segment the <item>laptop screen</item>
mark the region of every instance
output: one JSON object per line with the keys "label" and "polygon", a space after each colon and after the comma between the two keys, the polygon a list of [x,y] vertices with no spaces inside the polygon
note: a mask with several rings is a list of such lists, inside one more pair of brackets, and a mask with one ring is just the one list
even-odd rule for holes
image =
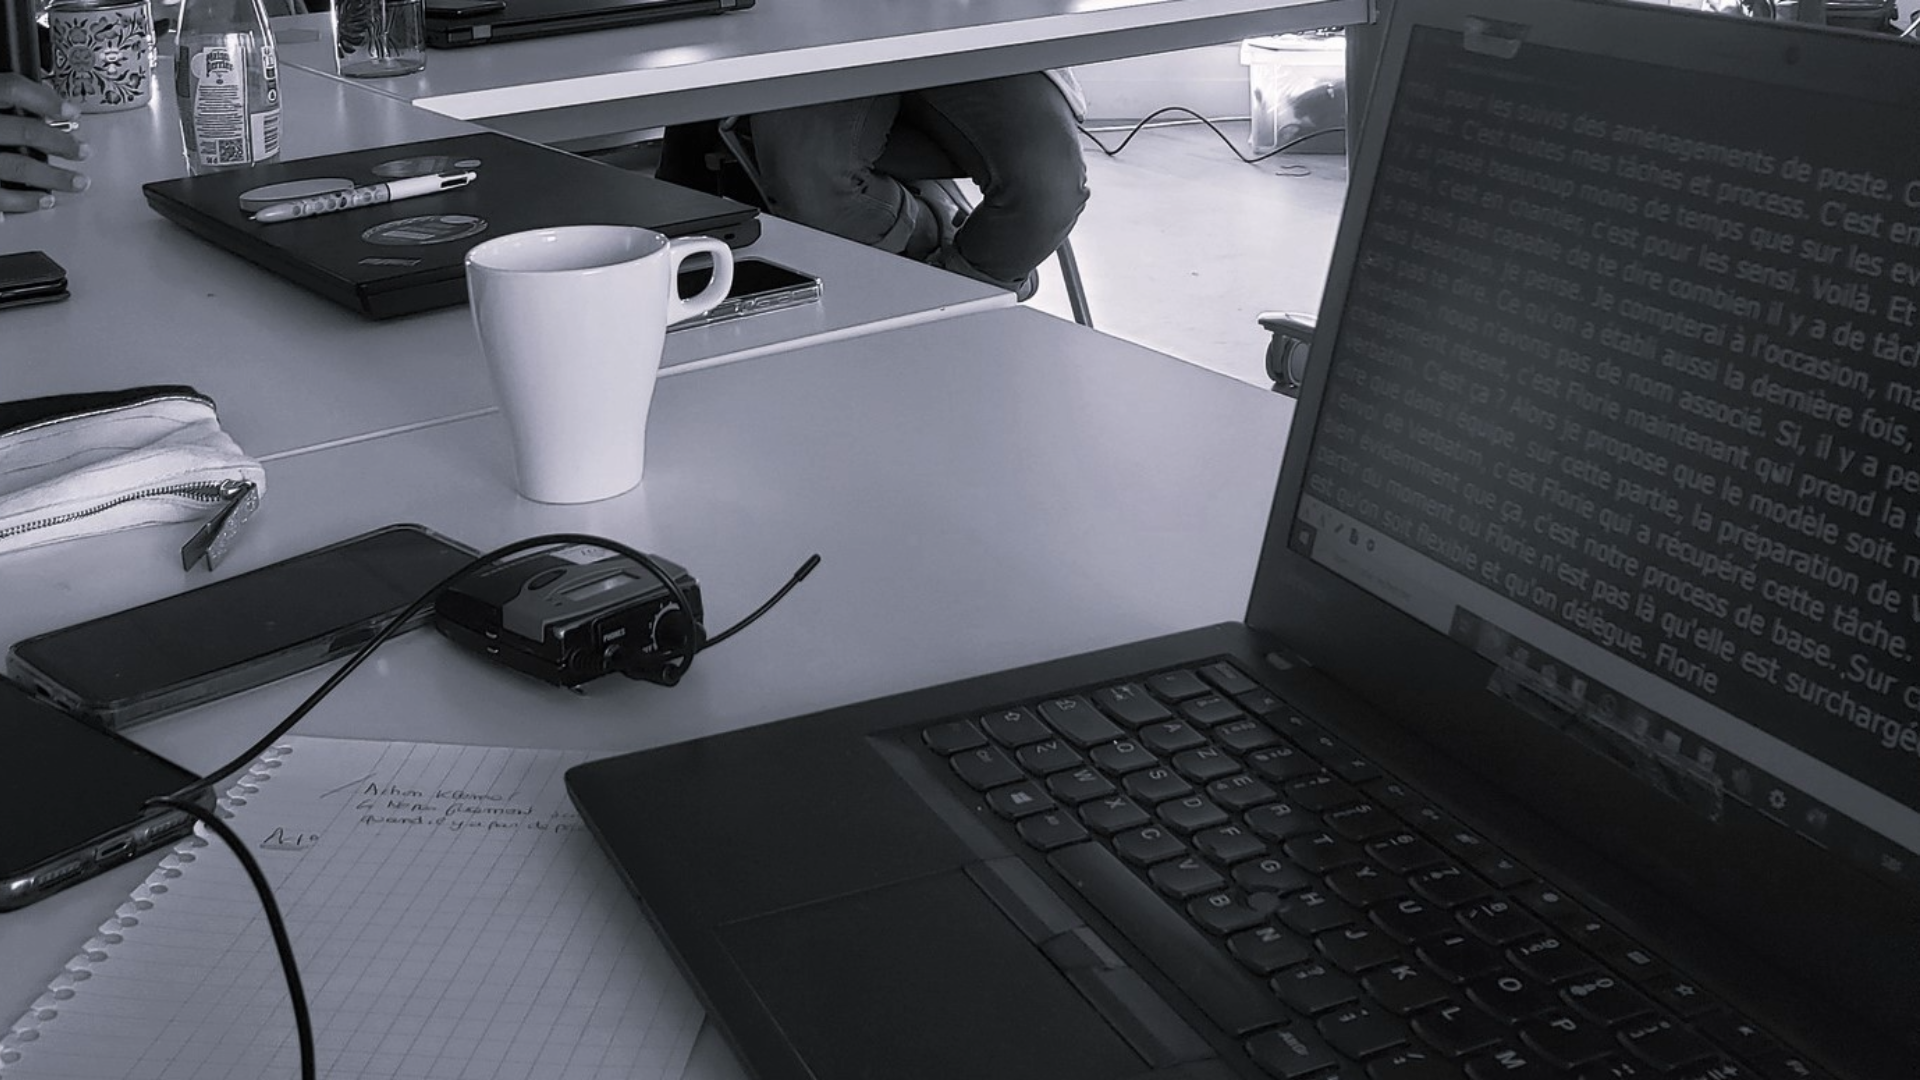
{"label": "laptop screen", "polygon": [[1490,690],[1713,821],[1739,803],[1897,883],[1920,884],[1920,462],[1920,141],[1875,134],[1912,131],[1914,109],[1543,45],[1518,26],[1467,19],[1465,31],[1413,30],[1355,251],[1290,542],[1292,549],[1473,650],[1492,665]]}

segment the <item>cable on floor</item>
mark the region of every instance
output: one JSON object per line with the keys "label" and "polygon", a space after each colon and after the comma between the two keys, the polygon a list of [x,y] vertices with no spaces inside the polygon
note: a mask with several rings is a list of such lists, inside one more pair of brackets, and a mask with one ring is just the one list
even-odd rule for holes
{"label": "cable on floor", "polygon": [[[1271,150],[1252,157],[1243,154],[1233,140],[1212,120],[1191,109],[1178,105],[1163,107],[1154,111],[1132,126],[1117,145],[1109,148],[1086,125],[1079,125],[1080,132],[1109,158],[1114,158],[1143,130],[1150,126],[1170,126],[1190,124],[1196,122],[1204,125],[1217,136],[1239,160],[1246,164],[1257,164],[1277,155],[1286,152],[1308,140],[1326,134],[1346,131],[1341,125],[1317,129],[1289,141]],[[1312,171],[1303,165],[1289,164],[1279,175],[1307,175]],[[1187,115],[1190,120],[1153,123],[1157,118],[1170,113]]]}

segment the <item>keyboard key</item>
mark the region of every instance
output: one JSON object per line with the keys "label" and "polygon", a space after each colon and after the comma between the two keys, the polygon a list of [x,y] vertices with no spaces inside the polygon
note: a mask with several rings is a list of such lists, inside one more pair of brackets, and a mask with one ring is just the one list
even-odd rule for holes
{"label": "keyboard key", "polygon": [[1324,832],[1315,832],[1292,838],[1283,845],[1286,854],[1309,872],[1323,874],[1336,869],[1364,862],[1364,852],[1359,846]]}
{"label": "keyboard key", "polygon": [[1111,716],[1132,728],[1149,723],[1171,719],[1174,715],[1165,705],[1151,696],[1137,683],[1125,683],[1095,691],[1092,696],[1096,703]]}
{"label": "keyboard key", "polygon": [[1478,1009],[1463,1002],[1453,1001],[1418,1015],[1411,1022],[1411,1027],[1417,1035],[1445,1056],[1456,1059],[1494,1047],[1506,1034],[1509,1029]]}
{"label": "keyboard key", "polygon": [[1309,810],[1325,811],[1360,801],[1360,792],[1351,785],[1330,774],[1318,773],[1291,781],[1285,785],[1285,791],[1289,798]]}
{"label": "keyboard key", "polygon": [[1404,1045],[1409,1041],[1408,1032],[1399,1018],[1365,1004],[1357,1004],[1341,1008],[1319,1018],[1316,1024],[1319,1031],[1336,1050],[1352,1058],[1367,1058]]}
{"label": "keyboard key", "polygon": [[1016,830],[1028,844],[1041,851],[1047,851],[1086,839],[1087,831],[1069,812],[1054,810],[1023,818],[1016,824]]}
{"label": "keyboard key", "polygon": [[1641,982],[1640,987],[1656,1001],[1683,1018],[1690,1020],[1718,1007],[1720,1003],[1707,991],[1696,982],[1679,973],[1668,970]]}
{"label": "keyboard key", "polygon": [[1266,854],[1269,849],[1260,839],[1238,826],[1226,825],[1219,827],[1207,829],[1194,835],[1192,839],[1195,848],[1217,864],[1229,866]]}
{"label": "keyboard key", "polygon": [[1534,917],[1516,904],[1504,898],[1495,898],[1465,905],[1456,911],[1456,917],[1468,930],[1489,943],[1504,946],[1544,931],[1544,926]]}
{"label": "keyboard key", "polygon": [[1068,772],[1057,773],[1047,779],[1048,790],[1061,801],[1075,805],[1114,794],[1116,789],[1104,774],[1093,768],[1078,768]]}
{"label": "keyboard key", "polygon": [[1367,852],[1386,869],[1402,874],[1443,861],[1439,849],[1427,840],[1409,831],[1400,830],[1378,837],[1366,845]]}
{"label": "keyboard key", "polygon": [[1244,693],[1233,695],[1243,709],[1256,716],[1267,717],[1278,715],[1285,711],[1287,706],[1279,697],[1264,688]]}
{"label": "keyboard key", "polygon": [[985,744],[985,738],[971,722],[966,720],[957,720],[927,728],[921,735],[926,745],[935,752],[948,756],[961,751],[974,748]]}
{"label": "keyboard key", "polygon": [[1240,772],[1242,768],[1235,759],[1216,746],[1204,746],[1173,755],[1170,763],[1174,769],[1196,784],[1203,784]]}
{"label": "keyboard key", "polygon": [[1289,803],[1270,803],[1247,811],[1244,816],[1247,825],[1257,834],[1271,841],[1282,841],[1319,830],[1319,817]]}
{"label": "keyboard key", "polygon": [[1559,989],[1562,998],[1578,1012],[1607,1026],[1616,1026],[1654,1011],[1652,1001],[1618,976],[1606,973],[1578,977]]}
{"label": "keyboard key", "polygon": [[1122,782],[1126,791],[1144,804],[1153,804],[1190,794],[1192,790],[1191,784],[1172,770],[1160,765],[1126,775]]}
{"label": "keyboard key", "polygon": [[1044,702],[1038,708],[1040,718],[1075,745],[1084,749],[1117,738],[1124,732],[1103,715],[1085,698],[1073,696]]}
{"label": "keyboard key", "polygon": [[1207,794],[1217,803],[1235,811],[1241,811],[1278,800],[1278,793],[1265,782],[1246,774],[1242,773],[1216,780],[1206,786]]}
{"label": "keyboard key", "polygon": [[1248,1056],[1265,1071],[1281,1080],[1298,1080],[1339,1064],[1338,1058],[1317,1034],[1303,1030],[1282,1029],[1262,1033],[1246,1042]]}
{"label": "keyboard key", "polygon": [[1253,719],[1242,719],[1223,723],[1212,729],[1212,736],[1217,743],[1238,754],[1243,754],[1277,744],[1280,737],[1261,722]]}
{"label": "keyboard key", "polygon": [[1498,1020],[1508,1024],[1552,1013],[1560,1004],[1560,1000],[1549,987],[1516,974],[1508,973],[1484,978],[1468,983],[1467,997]]}
{"label": "keyboard key", "polygon": [[1228,942],[1229,952],[1251,971],[1262,976],[1311,960],[1312,953],[1308,943],[1300,937],[1278,927],[1262,926],[1232,935]]}
{"label": "keyboard key", "polygon": [[1781,1052],[1783,1047],[1779,1040],[1751,1021],[1725,1008],[1718,1008],[1696,1017],[1693,1022],[1695,1027],[1722,1048],[1741,1058],[1753,1058]]}
{"label": "keyboard key", "polygon": [[1270,983],[1275,994],[1289,1006],[1301,1013],[1315,1015],[1359,1001],[1361,989],[1354,979],[1326,963],[1314,962],[1285,970],[1275,975]]}
{"label": "keyboard key", "polygon": [[1521,1041],[1550,1063],[1564,1070],[1570,1070],[1604,1060],[1618,1051],[1619,1045],[1608,1028],[1572,1014],[1555,1012],[1522,1026]]}
{"label": "keyboard key", "polygon": [[1230,695],[1254,691],[1261,688],[1254,681],[1230,662],[1222,661],[1205,665],[1198,670],[1201,676],[1217,690]]}
{"label": "keyboard key", "polygon": [[1631,1021],[1618,1030],[1618,1037],[1636,1057],[1658,1070],[1673,1071],[1682,1066],[1716,1056],[1717,1050],[1705,1037],[1664,1016],[1650,1016]]}
{"label": "keyboard key", "polygon": [[1136,741],[1129,739],[1121,739],[1092,749],[1088,757],[1098,766],[1110,774],[1121,775],[1159,764],[1162,760]]}
{"label": "keyboard key", "polygon": [[1372,1000],[1390,1012],[1404,1016],[1450,1001],[1450,988],[1446,983],[1412,963],[1394,962],[1371,970],[1361,979],[1362,987]]}
{"label": "keyboard key", "polygon": [[1465,1069],[1468,1080],[1561,1080],[1564,1074],[1529,1051],[1506,1042],[1492,1047],[1486,1055],[1467,1062]]}
{"label": "keyboard key", "polygon": [[1024,708],[1014,708],[983,716],[980,720],[980,726],[991,739],[1004,746],[1016,747],[1050,738],[1053,732],[1029,710]]}
{"label": "keyboard key", "polygon": [[1717,1057],[1712,1059],[1691,1063],[1668,1075],[1666,1080],[1764,1080],[1756,1066],[1752,1067],[1724,1057]]}
{"label": "keyboard key", "polygon": [[1131,799],[1123,795],[1112,795],[1080,805],[1079,812],[1082,822],[1094,832],[1110,836],[1125,830],[1137,828],[1152,821],[1147,812]]}
{"label": "keyboard key", "polygon": [[1142,867],[1187,854],[1189,849],[1177,835],[1161,827],[1151,825],[1115,836],[1113,841],[1115,852],[1128,861]]}
{"label": "keyboard key", "polygon": [[1589,955],[1555,935],[1547,934],[1520,941],[1508,949],[1508,956],[1521,971],[1543,982],[1557,985],[1599,973],[1602,969]]}
{"label": "keyboard key", "polygon": [[983,746],[954,755],[949,759],[952,769],[969,785],[980,792],[1026,779],[1022,770],[997,747]]}
{"label": "keyboard key", "polygon": [[1326,811],[1323,819],[1328,829],[1349,840],[1363,842],[1376,840],[1398,830],[1399,824],[1397,819],[1372,803],[1361,801]]}
{"label": "keyboard key", "polygon": [[1224,888],[1226,881],[1223,875],[1202,859],[1190,855],[1156,864],[1149,869],[1148,876],[1155,887],[1168,896],[1182,900]]}
{"label": "keyboard key", "polygon": [[1273,913],[1282,923],[1299,933],[1312,936],[1358,921],[1358,915],[1352,907],[1324,892],[1317,889],[1307,889],[1285,896],[1276,906]]}
{"label": "keyboard key", "polygon": [[1229,819],[1228,813],[1201,795],[1190,795],[1185,797],[1164,801],[1156,806],[1154,812],[1162,822],[1179,832],[1190,835],[1201,830],[1225,824]]}
{"label": "keyboard key", "polygon": [[1209,693],[1209,686],[1192,671],[1182,669],[1155,675],[1147,680],[1147,688],[1161,698],[1171,701],[1179,701]]}
{"label": "keyboard key", "polygon": [[1258,750],[1246,755],[1246,763],[1249,769],[1267,780],[1283,783],[1319,773],[1319,764],[1290,743],[1280,742],[1275,745]]}
{"label": "keyboard key", "polygon": [[1357,974],[1399,959],[1402,955],[1401,947],[1383,932],[1363,924],[1351,924],[1320,934],[1315,939],[1316,946],[1326,958],[1345,971]]}
{"label": "keyboard key", "polygon": [[1328,875],[1326,883],[1329,889],[1342,900],[1359,908],[1371,908],[1405,895],[1406,889],[1403,879],[1371,865],[1360,865],[1340,870]]}
{"label": "keyboard key", "polygon": [[1476,876],[1456,865],[1444,863],[1417,872],[1409,876],[1409,882],[1415,892],[1443,906],[1455,908],[1492,896],[1492,890]]}
{"label": "keyboard key", "polygon": [[1207,744],[1206,737],[1184,721],[1172,720],[1145,725],[1138,730],[1137,737],[1151,750],[1168,755]]}
{"label": "keyboard key", "polygon": [[1029,772],[1044,775],[1080,766],[1084,760],[1077,750],[1061,739],[1049,738],[1019,747],[1015,754],[1016,760]]}
{"label": "keyboard key", "polygon": [[1449,910],[1417,897],[1404,896],[1376,907],[1370,913],[1370,919],[1398,940],[1408,943],[1416,943],[1458,933],[1459,927]]}
{"label": "keyboard key", "polygon": [[1265,922],[1266,916],[1230,893],[1216,892],[1192,899],[1188,905],[1189,916],[1205,930],[1222,937],[1251,929]]}
{"label": "keyboard key", "polygon": [[1178,707],[1178,712],[1187,719],[1197,725],[1210,728],[1223,722],[1244,719],[1245,715],[1234,701],[1216,694],[1208,694],[1181,702]]}
{"label": "keyboard key", "polygon": [[1234,866],[1233,879],[1246,891],[1284,895],[1304,890],[1318,884],[1317,880],[1289,860],[1277,858],[1260,858]]}
{"label": "keyboard key", "polygon": [[1239,1036],[1288,1020],[1285,1010],[1266,993],[1264,988],[1151,890],[1127,866],[1097,844],[1079,844],[1060,849],[1047,856],[1056,870],[1119,931],[1119,935],[1141,950],[1199,1008],[1224,1029]]}
{"label": "keyboard key", "polygon": [[1456,931],[1421,943],[1416,950],[1417,956],[1434,972],[1450,982],[1458,984],[1475,980],[1506,969],[1505,959],[1499,950],[1477,939]]}
{"label": "keyboard key", "polygon": [[1056,804],[1054,799],[1032,781],[1021,782],[994,789],[987,793],[986,799],[990,808],[1005,818],[1016,819],[1054,808]]}
{"label": "keyboard key", "polygon": [[1438,1054],[1422,1048],[1409,1047],[1396,1050],[1368,1063],[1366,1074],[1368,1080],[1458,1080],[1459,1075],[1454,1065]]}
{"label": "keyboard key", "polygon": [[1661,1080],[1650,1067],[1629,1058],[1616,1056],[1590,1065],[1578,1073],[1578,1080]]}

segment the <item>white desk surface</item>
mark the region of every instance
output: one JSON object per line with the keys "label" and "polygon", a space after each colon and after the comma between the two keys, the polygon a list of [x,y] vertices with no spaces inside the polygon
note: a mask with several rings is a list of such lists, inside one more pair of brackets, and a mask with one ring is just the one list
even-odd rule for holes
{"label": "white desk surface", "polygon": [[[701,582],[712,627],[744,616],[816,550],[824,563],[761,622],[703,656],[676,689],[603,679],[578,697],[485,664],[427,630],[390,642],[302,724],[303,733],[500,745],[634,749],[1242,616],[1290,418],[1291,400],[1032,311],[992,311],[796,351],[776,361],[722,366],[662,383],[653,415],[647,479],[626,497],[581,507],[540,506],[513,496],[505,431],[497,416],[484,416],[284,459],[269,465],[272,494],[221,574],[228,574],[396,520],[416,520],[482,548],[558,529],[605,535],[684,562]],[[149,529],[22,552],[5,559],[8,603],[0,607],[0,639],[12,640],[200,583],[168,564],[171,529]],[[19,912],[0,914],[0,1023],[12,1020],[147,869],[144,860]],[[262,734],[321,679],[315,672],[134,729],[136,739],[196,770],[212,768]],[[696,1076],[726,1075],[729,1055],[703,1052]]]}
{"label": "white desk surface", "polygon": [[[1368,0],[970,0],[961,4],[878,0],[762,0],[746,11],[611,30],[429,52],[427,67],[417,74],[367,82],[436,112],[550,143],[674,123],[1181,49],[1282,32],[1363,22],[1371,15]],[[275,20],[283,63],[322,73],[335,71],[329,14]]]}
{"label": "white desk surface", "polygon": [[[69,270],[72,300],[0,312],[0,400],[155,383],[190,383],[217,400],[225,426],[244,450],[263,457],[494,408],[494,398],[465,305],[374,323],[197,238],[147,207],[139,184],[185,172],[170,95],[160,94],[147,108],[84,117],[81,130],[95,151],[85,166],[93,186],[52,209],[0,220],[0,251],[43,249]],[[670,334],[665,363],[674,366],[737,360],[789,348],[796,341],[824,339],[1015,302],[1009,292],[770,217],[750,252],[823,276],[823,297],[818,304]],[[479,130],[349,84],[283,67],[284,157],[290,159]]]}

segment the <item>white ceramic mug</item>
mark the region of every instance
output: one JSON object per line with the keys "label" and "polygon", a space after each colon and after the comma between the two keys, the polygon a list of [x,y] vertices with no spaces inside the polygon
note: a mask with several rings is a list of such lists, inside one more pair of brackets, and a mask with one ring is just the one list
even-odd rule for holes
{"label": "white ceramic mug", "polygon": [[[536,229],[487,240],[468,251],[465,263],[474,322],[501,409],[509,425],[519,492],[527,498],[548,503],[582,503],[612,497],[637,486],[643,475],[647,422],[668,325],[706,312],[725,298],[732,285],[732,252],[722,240],[705,237],[670,239],[654,231],[632,226],[587,225]],[[682,261],[697,252],[711,255],[714,270],[707,286],[691,298],[678,295],[677,273]]]}

